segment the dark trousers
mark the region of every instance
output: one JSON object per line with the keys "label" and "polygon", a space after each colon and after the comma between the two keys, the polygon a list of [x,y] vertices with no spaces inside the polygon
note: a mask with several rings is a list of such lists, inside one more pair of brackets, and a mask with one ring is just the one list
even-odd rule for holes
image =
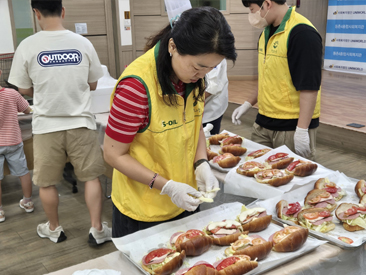
{"label": "dark trousers", "polygon": [[144,229],[166,222],[178,220],[185,217],[189,216],[200,211],[198,207],[195,211],[191,212],[185,211],[172,219],[166,221],[156,222],[144,222],[135,220],[123,214],[116,208],[114,204],[113,205],[112,230],[112,237],[115,238],[121,237],[138,231]]}
{"label": "dark trousers", "polygon": [[221,121],[223,117],[223,114],[222,116],[215,120],[210,122],[204,123],[203,122],[203,127],[204,127],[209,123],[213,125],[213,129],[210,131],[211,135],[219,134],[220,133]]}

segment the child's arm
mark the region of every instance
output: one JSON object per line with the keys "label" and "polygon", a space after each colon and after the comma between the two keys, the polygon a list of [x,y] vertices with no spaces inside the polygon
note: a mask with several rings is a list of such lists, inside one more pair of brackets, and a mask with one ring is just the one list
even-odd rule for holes
{"label": "child's arm", "polygon": [[23,113],[28,114],[32,111],[31,107],[29,105],[27,109],[23,111]]}

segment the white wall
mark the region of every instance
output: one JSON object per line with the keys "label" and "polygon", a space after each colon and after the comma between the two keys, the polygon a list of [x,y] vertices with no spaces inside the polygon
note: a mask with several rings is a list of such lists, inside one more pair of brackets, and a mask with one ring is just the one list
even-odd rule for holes
{"label": "white wall", "polygon": [[12,32],[10,17],[9,11],[8,2],[7,0],[0,0],[0,54],[5,53],[10,53],[14,52],[14,48]]}

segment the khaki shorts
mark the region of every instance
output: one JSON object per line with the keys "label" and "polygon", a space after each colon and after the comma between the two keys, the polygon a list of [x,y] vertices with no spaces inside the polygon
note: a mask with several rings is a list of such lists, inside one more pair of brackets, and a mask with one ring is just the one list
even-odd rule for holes
{"label": "khaki shorts", "polygon": [[[276,148],[285,144],[291,151],[295,152],[294,137],[295,131],[275,131],[269,130],[261,126],[254,122],[253,127],[253,131],[251,136],[251,140],[258,143],[265,145],[271,148]],[[313,129],[309,129],[310,145],[311,154],[309,159],[314,161],[316,153],[316,138],[317,128]]]}
{"label": "khaki shorts", "polygon": [[68,157],[73,166],[76,177],[81,181],[89,181],[95,179],[104,173],[105,169],[101,148],[98,139],[97,132],[86,128],[78,128],[74,129],[43,134],[34,135],[33,143],[34,153],[34,163],[33,180],[34,184],[40,187],[45,187],[57,184],[61,180],[65,164]]}

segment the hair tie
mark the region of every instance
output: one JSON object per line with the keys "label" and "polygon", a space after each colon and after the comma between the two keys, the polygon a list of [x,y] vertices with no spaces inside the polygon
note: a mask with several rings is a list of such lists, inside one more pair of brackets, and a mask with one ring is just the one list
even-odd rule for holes
{"label": "hair tie", "polygon": [[173,29],[174,26],[179,19],[181,14],[179,14],[177,15],[171,19],[170,20],[169,22],[172,29]]}

